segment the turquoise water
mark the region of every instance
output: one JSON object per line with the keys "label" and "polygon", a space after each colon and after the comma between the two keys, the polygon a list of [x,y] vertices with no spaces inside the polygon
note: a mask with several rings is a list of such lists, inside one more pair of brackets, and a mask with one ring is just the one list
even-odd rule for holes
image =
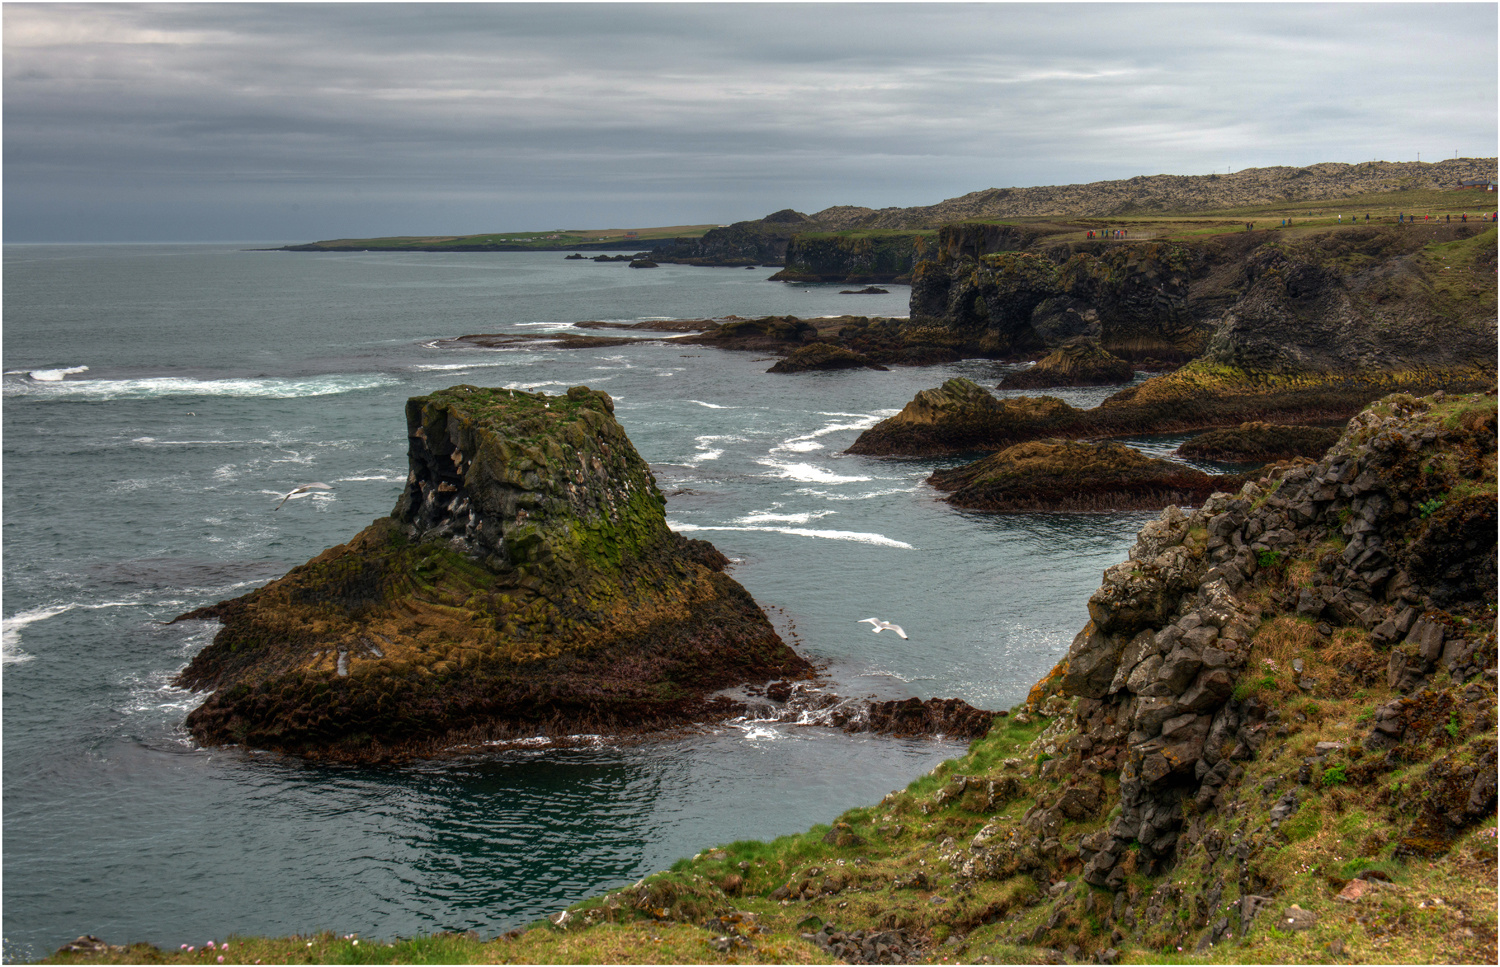
{"label": "turquoise water", "polygon": [[[879,460],[842,454],[863,429],[900,409],[916,391],[961,374],[993,387],[1003,368],[986,360],[920,369],[771,376],[768,357],[639,339],[601,349],[448,349],[436,340],[469,333],[563,330],[573,321],[779,314],[905,315],[906,287],[875,297],[765,281],[770,272],[669,266],[644,271],[545,254],[322,254],[255,252],[242,245],[5,246],[3,398],[4,594],[4,958],[38,958],[80,934],[174,946],[239,933],[335,931],[384,938],[436,930],[504,931],[718,843],[797,832],[901,786],[963,747],[948,741],[900,741],[783,724],[735,723],[658,745],[511,752],[397,768],[322,767],[272,755],[194,747],[180,724],[199,697],[167,684],[214,632],[208,623],[165,624],[179,613],[246,591],[346,538],[393,507],[406,476],[403,401],[459,382],[557,391],[583,383],[612,393],[621,423],[656,473],[673,527],[714,543],[736,562],[734,572],[800,650],[823,665],[841,695],[960,697],[982,707],[1009,708],[1066,650],[1103,568],[1122,559],[1145,514],[988,516],[951,510],[923,481],[939,462]],[[280,492],[316,479],[335,488],[274,509]],[[903,624],[911,639],[875,634],[857,620],[874,615]],[[1095,405],[1109,389],[1058,392],[1076,405]]]}

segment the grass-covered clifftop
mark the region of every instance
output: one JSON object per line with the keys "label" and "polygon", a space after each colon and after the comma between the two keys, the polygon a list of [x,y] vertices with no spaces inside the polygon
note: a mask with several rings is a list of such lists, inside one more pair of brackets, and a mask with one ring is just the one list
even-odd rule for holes
{"label": "grass-covered clifftop", "polygon": [[1091,619],[1060,664],[966,753],[877,802],[774,842],[732,841],[499,938],[443,935],[401,941],[347,937],[227,938],[230,946],[173,951],[88,940],[50,962],[299,963],[561,962],[848,963],[1494,963],[1496,955],[1496,406],[1494,393],[1462,397],[1390,395],[1362,413],[1323,460],[1282,466],[1236,493],[1216,495],[1191,512],[1172,507],[1142,529],[1127,561],[1110,569],[1089,603]]}

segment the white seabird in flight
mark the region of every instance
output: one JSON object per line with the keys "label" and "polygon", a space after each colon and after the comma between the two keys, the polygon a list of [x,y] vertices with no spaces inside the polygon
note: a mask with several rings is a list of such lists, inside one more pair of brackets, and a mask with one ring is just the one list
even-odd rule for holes
{"label": "white seabird in flight", "polygon": [[286,501],[296,497],[304,495],[314,490],[332,490],[333,488],[328,484],[320,482],[314,482],[298,486],[282,496],[282,498],[275,509],[278,510]]}
{"label": "white seabird in flight", "polygon": [[908,636],[900,626],[877,618],[860,619],[860,623],[868,623],[872,624],[872,633],[879,633],[884,630],[891,630],[895,632],[903,639],[908,639]]}

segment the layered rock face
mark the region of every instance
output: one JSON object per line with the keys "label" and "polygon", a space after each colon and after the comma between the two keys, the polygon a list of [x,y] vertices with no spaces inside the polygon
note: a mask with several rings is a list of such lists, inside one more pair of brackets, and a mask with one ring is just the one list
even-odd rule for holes
{"label": "layered rock face", "polygon": [[1138,451],[1118,443],[1089,443],[1061,440],[1045,440],[1014,445],[973,464],[936,472],[927,480],[940,490],[953,491],[945,500],[958,507],[992,512],[1065,511],[1096,512],[1159,508],[1173,503],[1194,504],[1225,485],[1226,478],[1215,477],[1179,463],[1147,457]]}
{"label": "layered rock face", "polygon": [[[1288,676],[1302,692],[1343,695],[1376,682],[1403,693],[1375,718],[1358,753],[1319,748],[1303,769],[1310,775],[1334,764],[1377,774],[1403,763],[1398,743],[1448,745],[1445,724],[1464,681],[1495,665],[1496,523],[1496,411],[1493,390],[1489,396],[1417,399],[1391,396],[1353,420],[1339,443],[1319,463],[1285,467],[1234,494],[1217,494],[1189,514],[1173,506],[1141,530],[1127,562],[1110,568],[1089,603],[1090,619],[1049,684],[1078,699],[1074,712],[1080,738],[1072,750],[1089,769],[1118,769],[1118,816],[1079,844],[1084,881],[1118,889],[1127,875],[1126,855],[1154,870],[1203,838],[1203,815],[1212,810],[1284,720],[1256,695]],[[1431,799],[1401,847],[1422,856],[1495,810],[1494,736],[1478,768],[1455,758],[1433,764],[1454,793]],[[1283,820],[1298,808],[1295,790],[1278,803]],[[1296,655],[1322,653],[1316,674]]]}
{"label": "layered rock face", "polygon": [[770,278],[775,281],[864,283],[909,281],[913,267],[933,237],[933,233],[891,232],[861,233],[857,235],[841,235],[810,232],[793,236],[785,252],[786,267]]}
{"label": "layered rock face", "polygon": [[609,395],[577,386],[561,397],[460,385],[407,403],[410,479],[393,513],[256,592],[186,615],[221,620],[224,627],[179,676],[180,685],[215,693],[187,718],[195,738],[207,744],[236,743],[291,752],[367,759],[523,734],[646,729],[701,717],[706,693],[734,683],[802,675],[810,668],[782,642],[745,590],[722,572],[728,561],[706,542],[684,539],[666,527],[661,496],[647,467],[615,420]]}
{"label": "layered rock face", "polygon": [[[1098,339],[1108,351],[1128,359],[1169,359],[1183,362],[1202,351],[1210,327],[1189,309],[1190,282],[1203,252],[1175,244],[1158,243],[1079,250],[1077,245],[971,256],[964,239],[966,225],[943,228],[935,259],[922,260],[913,271],[909,330],[913,340],[960,345],[973,355],[1002,356],[1053,346],[1080,335]],[[984,248],[988,239],[975,239],[974,251]]]}

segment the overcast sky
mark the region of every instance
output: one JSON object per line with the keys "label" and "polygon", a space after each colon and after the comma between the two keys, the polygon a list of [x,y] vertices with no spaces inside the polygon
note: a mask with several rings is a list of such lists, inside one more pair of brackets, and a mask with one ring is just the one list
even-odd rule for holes
{"label": "overcast sky", "polygon": [[439,4],[105,5],[5,3],[3,10],[5,240],[309,240],[338,237],[730,222],[790,207],[809,213],[838,203],[878,207],[928,204],[980,189],[1334,161],[1497,155],[1497,8],[1495,4],[793,4]]}

